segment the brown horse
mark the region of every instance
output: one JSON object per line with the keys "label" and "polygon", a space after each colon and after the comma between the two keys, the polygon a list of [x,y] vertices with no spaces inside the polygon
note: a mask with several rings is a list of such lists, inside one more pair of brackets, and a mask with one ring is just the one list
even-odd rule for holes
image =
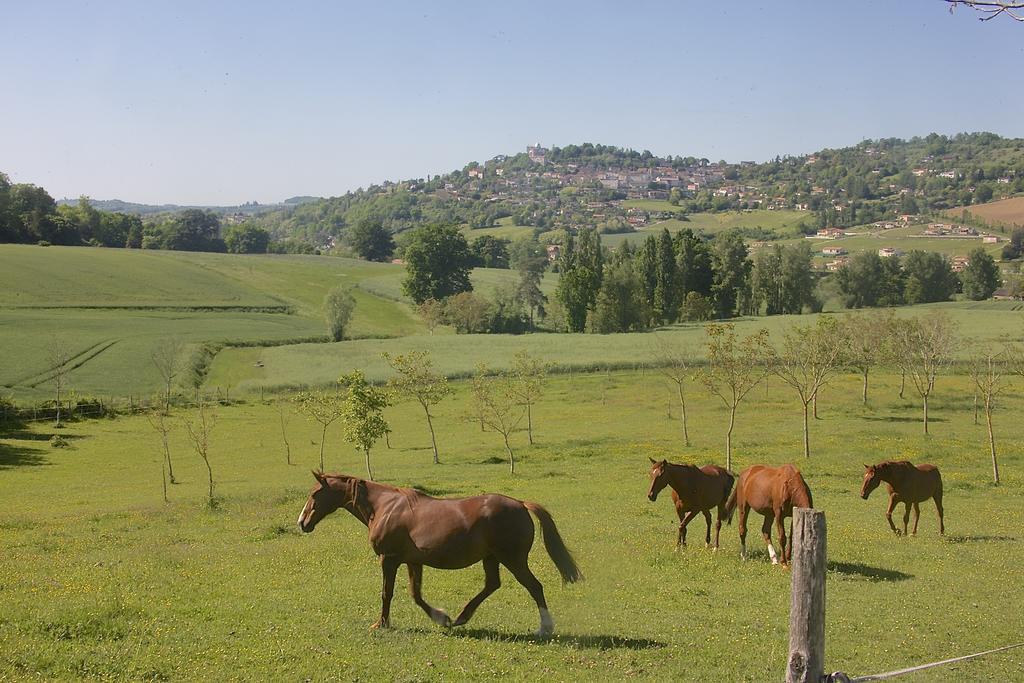
{"label": "brown horse", "polygon": [[901,501],[905,506],[902,535],[906,536],[911,505],[914,511],[914,523],[911,535],[916,535],[920,514],[919,504],[933,497],[937,509],[940,525],[940,534],[944,534],[944,528],[942,496],[942,482],[939,470],[936,466],[929,464],[915,466],[908,461],[886,461],[875,465],[864,465],[865,471],[862,487],[861,497],[866,500],[872,491],[879,486],[880,482],[886,482],[889,493],[889,503],[886,513],[889,526],[896,535],[902,534],[893,523],[892,514],[895,507]]}
{"label": "brown horse", "polygon": [[734,510],[739,507],[739,531],[742,557],[746,560],[746,527],[748,511],[752,509],[764,516],[762,531],[773,564],[777,564],[779,560],[772,545],[770,533],[773,520],[777,527],[783,566],[788,564],[791,554],[791,539],[787,541],[784,519],[791,516],[795,507],[813,507],[812,495],[799,470],[790,464],[777,467],[754,465],[741,472],[738,483],[727,501],[725,511],[730,525]]}
{"label": "brown horse", "polygon": [[[383,575],[382,607],[380,619],[370,628],[389,627],[390,606],[397,570],[402,563],[407,564],[413,601],[435,622],[446,627],[464,625],[484,600],[500,586],[499,565],[504,565],[529,592],[537,604],[540,614],[539,637],[549,636],[555,628],[546,605],[542,585],[528,567],[528,556],[534,540],[534,526],[529,513],[533,512],[539,520],[545,547],[564,581],[569,583],[581,580],[582,575],[565,545],[550,514],[540,505],[494,494],[457,499],[437,499],[412,489],[393,487],[340,474],[326,474],[314,471],[318,484],[312,490],[298,518],[299,530],[308,533],[327,515],[340,508],[346,509],[369,529],[369,542],[380,559]],[[422,570],[424,565],[442,569],[464,568],[482,561],[485,572],[484,589],[468,602],[453,623],[445,611],[431,607],[421,596]]]}
{"label": "brown horse", "polygon": [[714,549],[718,550],[720,530],[726,502],[734,482],[734,476],[728,470],[712,464],[699,468],[693,465],[669,463],[665,459],[659,462],[649,458],[652,464],[650,473],[651,481],[648,497],[651,502],[655,501],[660,491],[666,486],[671,486],[673,503],[680,521],[678,529],[676,550],[686,545],[686,527],[697,514],[703,514],[706,521],[706,546],[711,546],[711,508],[718,507],[715,529]]}

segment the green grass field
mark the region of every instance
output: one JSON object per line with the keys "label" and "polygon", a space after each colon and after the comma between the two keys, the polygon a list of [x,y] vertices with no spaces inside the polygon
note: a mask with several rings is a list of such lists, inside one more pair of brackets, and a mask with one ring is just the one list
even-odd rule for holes
{"label": "green grass field", "polygon": [[[175,414],[170,445],[178,482],[162,501],[160,443],[144,416],[74,423],[60,432],[73,448],[50,448],[50,428],[41,424],[0,436],[0,680],[216,680],[439,680],[443,679],[764,681],[782,678],[787,648],[790,573],[769,563],[753,517],[748,541],[752,558],[740,562],[735,526],[723,527],[721,552],[704,550],[702,521],[691,524],[689,548],[673,553],[676,519],[666,492],[655,504],[646,501],[648,457],[697,462],[720,461],[727,414],[703,389],[688,387],[691,448],[680,447],[678,420],[665,416],[672,394],[650,371],[554,377],[534,414],[537,445],[528,448],[523,432],[512,435],[519,460],[515,477],[508,474],[499,437],[469,422],[466,387],[436,409],[442,465],[430,465],[429,437],[418,409],[407,403],[388,410],[394,448],[373,450],[377,479],[453,497],[494,490],[547,506],[587,577],[583,583],[563,588],[538,539],[531,564],[544,585],[556,626],[556,638],[536,641],[537,613],[527,593],[508,576],[467,627],[445,631],[431,623],[407,596],[405,572],[400,572],[389,632],[368,632],[379,611],[380,572],[362,526],[340,511],[304,536],[294,527],[316,461],[318,428],[289,413],[286,427],[295,465],[286,465],[277,409],[259,404],[217,408],[210,454],[220,506],[205,507],[206,474]],[[868,674],[1019,642],[1024,620],[1013,586],[1022,551],[1024,423],[1014,418],[1024,406],[1018,380],[995,416],[1004,484],[992,486],[983,427],[972,424],[966,378],[940,376],[932,404],[932,437],[921,436],[916,402],[896,398],[897,377],[874,378],[870,408],[860,407],[858,380],[848,374],[822,392],[821,420],[812,423],[812,459],[800,457],[800,417],[793,395],[776,382],[752,393],[738,414],[734,469],[756,462],[796,462],[828,519],[827,671]],[[944,477],[947,536],[939,538],[933,507],[925,503],[918,537],[896,538],[883,521],[884,490],[860,501],[861,464],[891,457],[937,463]],[[916,675],[911,681],[1015,680],[1024,665],[1024,654],[1017,650]],[[480,567],[457,571],[426,570],[423,591],[429,602],[454,612],[483,585]],[[327,439],[328,469],[359,474],[363,461],[332,427]]]}
{"label": "green grass field", "polygon": [[503,238],[512,241],[525,237],[531,237],[535,229],[530,226],[519,226],[514,224],[514,220],[510,215],[497,220],[498,226],[487,228],[471,228],[467,225],[461,226],[461,231],[465,236],[467,240],[472,241],[477,238],[483,236],[489,236],[497,238]]}
{"label": "green grass field", "polygon": [[[261,348],[233,348],[222,351],[214,361],[207,384],[210,388],[229,385],[240,391],[256,392],[261,388],[276,391],[304,386],[327,386],[335,382],[340,372],[361,369],[373,380],[382,380],[391,372],[380,356],[384,350],[394,354],[414,349],[430,352],[437,370],[450,376],[467,376],[479,361],[495,368],[505,368],[515,352],[523,348],[561,368],[577,368],[637,366],[654,361],[657,355],[656,337],[668,337],[696,359],[703,358],[706,339],[703,323],[686,323],[665,328],[659,332],[606,335],[541,333],[524,335],[467,335],[435,334],[380,340],[358,340],[333,344],[300,344]],[[1024,304],[1010,301],[952,302],[894,309],[897,315],[916,315],[935,310],[945,310],[958,325],[965,342],[958,350],[959,357],[966,357],[975,341],[1024,341]],[[814,315],[744,318],[735,320],[737,331],[745,335],[765,327],[773,339],[780,339],[791,324],[813,324]]]}
{"label": "green grass field", "polygon": [[244,256],[220,254],[15,245],[0,245],[0,349],[0,390],[19,399],[38,400],[49,396],[49,344],[59,338],[83,362],[69,373],[69,386],[82,395],[118,395],[151,393],[161,384],[150,358],[153,346],[166,337],[178,337],[190,344],[206,342],[271,343],[326,335],[321,306],[325,293],[339,284],[351,284],[358,304],[348,333],[354,337],[411,335],[425,329],[406,303],[387,300],[357,286],[367,281],[398,283],[405,272],[401,266],[329,257],[303,256]]}

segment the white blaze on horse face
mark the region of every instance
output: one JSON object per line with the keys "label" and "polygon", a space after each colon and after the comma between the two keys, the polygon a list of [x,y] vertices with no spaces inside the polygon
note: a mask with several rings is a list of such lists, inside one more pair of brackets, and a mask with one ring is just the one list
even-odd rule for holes
{"label": "white blaze on horse face", "polygon": [[768,552],[772,562],[772,564],[777,564],[778,560],[776,552],[772,544],[769,541],[768,546]]}
{"label": "white blaze on horse face", "polygon": [[308,500],[304,504],[297,521],[298,525],[301,531],[303,527],[303,520],[306,514],[309,504]]}

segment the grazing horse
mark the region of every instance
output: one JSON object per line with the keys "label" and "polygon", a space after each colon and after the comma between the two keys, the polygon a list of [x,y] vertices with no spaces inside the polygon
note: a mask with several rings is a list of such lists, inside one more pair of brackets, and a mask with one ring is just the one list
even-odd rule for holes
{"label": "grazing horse", "polygon": [[906,536],[911,505],[914,511],[914,521],[912,535],[916,535],[920,514],[919,504],[933,497],[937,509],[940,525],[940,534],[944,534],[943,506],[942,501],[943,492],[940,472],[936,466],[929,464],[914,466],[910,461],[886,461],[875,465],[864,465],[865,471],[862,487],[861,497],[866,500],[872,491],[879,486],[880,482],[886,482],[889,493],[889,504],[885,514],[890,527],[897,536],[902,534],[893,522],[892,515],[895,506],[902,501],[905,506],[902,535]]}
{"label": "grazing horse", "polygon": [[718,507],[715,529],[714,549],[718,549],[720,532],[726,502],[734,482],[734,475],[727,470],[711,463],[699,468],[693,465],[669,463],[665,459],[659,462],[649,458],[652,464],[650,473],[651,481],[648,497],[651,502],[655,501],[660,491],[666,486],[672,487],[672,498],[679,520],[676,550],[686,545],[686,527],[697,514],[703,514],[706,521],[706,546],[711,546],[711,508]]}
{"label": "grazing horse", "polygon": [[771,467],[763,465],[753,465],[740,473],[739,480],[727,502],[725,510],[730,525],[735,508],[739,508],[739,532],[741,547],[741,556],[746,560],[746,527],[748,511],[752,509],[764,516],[762,531],[773,565],[780,561],[771,542],[771,527],[774,520],[777,527],[783,566],[788,564],[791,554],[791,539],[787,540],[784,518],[792,516],[793,509],[797,507],[813,507],[812,495],[799,470],[792,465],[788,464],[778,467]]}
{"label": "grazing horse", "polygon": [[[382,607],[380,619],[370,628],[390,627],[389,615],[396,573],[401,564],[407,564],[412,598],[434,622],[446,627],[464,625],[484,600],[500,586],[499,565],[504,565],[532,596],[541,612],[538,636],[547,637],[553,632],[554,625],[548,610],[542,586],[528,566],[528,556],[534,540],[534,526],[529,513],[536,515],[540,523],[545,547],[565,583],[572,583],[584,578],[565,545],[550,514],[540,505],[494,494],[457,499],[437,499],[413,489],[394,487],[341,474],[327,474],[313,471],[318,483],[312,490],[298,518],[298,527],[305,533],[311,532],[320,520],[337,509],[344,508],[368,527],[370,544],[380,559],[383,575]],[[433,608],[422,598],[421,589],[423,565],[446,570],[464,568],[482,561],[485,572],[485,585],[481,592],[471,599],[453,623],[444,610]]]}

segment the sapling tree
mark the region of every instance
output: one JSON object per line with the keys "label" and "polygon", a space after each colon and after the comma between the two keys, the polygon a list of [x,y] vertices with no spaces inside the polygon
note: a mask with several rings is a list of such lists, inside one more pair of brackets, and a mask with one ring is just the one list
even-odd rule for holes
{"label": "sapling tree", "polygon": [[956,326],[948,316],[940,311],[915,318],[896,319],[891,327],[894,358],[901,369],[911,381],[922,400],[924,433],[928,435],[928,400],[934,388],[937,374],[949,364],[952,352],[957,344]]}
{"label": "sapling tree", "polygon": [[370,458],[370,450],[380,438],[386,435],[389,427],[383,416],[383,409],[389,405],[388,391],[368,383],[362,371],[357,370],[340,377],[339,382],[347,391],[342,404],[342,412],[343,432],[345,440],[355,445],[363,452],[368,480],[373,480]]}
{"label": "sapling tree", "polygon": [[164,459],[169,478],[171,484],[176,484],[169,446],[169,437],[170,427],[163,412],[157,411],[156,413],[147,413],[147,420],[156,432],[160,435]]}
{"label": "sapling tree", "polygon": [[194,420],[183,415],[182,420],[194,449],[203,461],[208,473],[208,507],[215,507],[216,503],[214,493],[214,478],[209,457],[209,440],[215,421],[215,415],[208,410],[203,402],[199,404]]}
{"label": "sapling tree", "polygon": [[886,318],[881,313],[857,313],[847,315],[839,328],[846,345],[844,356],[846,365],[856,370],[862,377],[862,405],[867,405],[869,389],[869,372],[882,363],[885,353],[885,338],[889,326]]}
{"label": "sapling tree", "polygon": [[833,317],[820,317],[815,325],[793,325],[785,334],[782,344],[782,351],[774,356],[771,365],[774,374],[796,391],[801,404],[803,416],[803,448],[805,457],[810,457],[808,413],[810,403],[821,389],[838,371],[842,358],[843,344],[839,326]]}
{"label": "sapling tree", "polygon": [[690,446],[684,388],[687,381],[691,380],[693,376],[692,360],[683,350],[678,343],[674,343],[664,336],[657,336],[655,340],[654,354],[660,373],[667,378],[674,387],[679,404],[682,435],[685,446]]}
{"label": "sapling tree", "polygon": [[299,412],[318,423],[322,429],[319,451],[320,472],[324,470],[324,450],[327,432],[329,427],[342,416],[343,402],[342,398],[337,391],[330,392],[322,390],[311,390],[298,393],[294,399]]}
{"label": "sapling tree", "polygon": [[412,351],[406,354],[392,355],[386,352],[381,355],[396,373],[388,381],[389,388],[398,396],[414,400],[423,408],[431,436],[434,464],[440,463],[435,432],[433,426],[431,407],[437,404],[451,393],[447,378],[434,372],[432,360],[426,352]]}
{"label": "sapling tree", "polygon": [[768,340],[768,331],[764,329],[741,339],[736,335],[734,323],[718,323],[706,325],[708,366],[700,373],[700,380],[714,395],[718,396],[729,411],[730,416],[726,439],[726,468],[731,469],[731,441],[738,406],[746,396],[770,371],[771,350]]}
{"label": "sapling tree", "polygon": [[279,423],[281,432],[282,440],[284,444],[286,452],[286,464],[291,465],[291,458],[290,443],[287,434],[288,410],[285,403],[279,400],[276,404],[277,411],[279,416]]}
{"label": "sapling tree", "polygon": [[508,438],[521,421],[526,412],[514,388],[515,378],[509,374],[490,375],[485,364],[478,364],[474,382],[477,388],[473,393],[474,400],[477,404],[477,412],[483,423],[501,435],[509,458],[510,473],[515,474],[515,457]]}
{"label": "sapling tree", "polygon": [[990,348],[978,349],[970,360],[970,374],[977,393],[983,398],[994,484],[999,485],[1000,479],[997,455],[994,437],[992,417],[995,401],[1004,388],[1004,379],[1007,369],[1007,358],[1009,354],[1007,349],[997,351]]}
{"label": "sapling tree", "polygon": [[55,338],[50,343],[48,350],[48,359],[50,367],[51,377],[55,390],[55,405],[56,409],[55,420],[55,428],[61,428],[61,414],[62,404],[70,370],[69,365],[71,354],[65,341],[60,338]]}
{"label": "sapling tree", "polygon": [[179,337],[168,337],[160,340],[153,349],[151,353],[151,359],[162,380],[164,389],[164,413],[169,412],[172,391],[175,380],[184,368],[184,360],[182,354],[185,345]]}
{"label": "sapling tree", "polygon": [[527,429],[529,445],[533,445],[532,424],[532,409],[543,393],[545,379],[551,364],[529,355],[528,350],[522,349],[514,354],[509,374],[511,391],[519,404],[525,407],[525,413],[527,420]]}

